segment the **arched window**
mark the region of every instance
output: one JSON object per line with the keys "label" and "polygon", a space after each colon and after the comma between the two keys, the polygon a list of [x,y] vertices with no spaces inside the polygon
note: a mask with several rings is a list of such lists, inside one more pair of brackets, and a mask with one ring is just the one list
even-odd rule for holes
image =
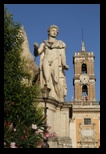
{"label": "arched window", "polygon": [[83,85],[82,88],[82,97],[86,97],[88,94],[88,89],[86,85]]}
{"label": "arched window", "polygon": [[82,70],[81,70],[83,74],[86,73],[87,73],[87,66],[84,62],[82,65]]}

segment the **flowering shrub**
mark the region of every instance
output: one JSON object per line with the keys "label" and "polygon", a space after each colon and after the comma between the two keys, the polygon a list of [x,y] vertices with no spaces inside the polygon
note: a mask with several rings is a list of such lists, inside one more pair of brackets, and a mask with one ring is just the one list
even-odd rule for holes
{"label": "flowering shrub", "polygon": [[[43,140],[46,139],[56,137],[56,133],[54,132],[49,132],[49,128],[50,129],[52,128],[49,126],[45,126],[47,127],[47,131],[46,132],[44,131],[45,127],[44,128],[44,123],[40,123],[40,128],[39,125],[35,124],[35,123],[33,124],[28,128],[23,125],[18,125],[15,127],[14,128],[13,123],[6,123],[5,121],[4,126],[4,148],[37,148],[37,147],[42,145],[43,144]],[[42,121],[41,118],[40,120]]]}
{"label": "flowering shrub", "polygon": [[[28,85],[22,83],[23,79],[27,80],[32,83],[32,77],[31,72],[25,69],[26,67],[26,61],[23,57],[22,59],[23,46],[24,38],[21,34],[21,24],[17,22],[14,22],[13,17],[13,16],[7,9],[5,4],[4,7],[4,58],[4,147],[7,148],[19,147],[32,148],[37,147],[38,142],[43,139],[39,133],[36,134],[35,131],[38,131],[38,129],[42,129],[44,124],[44,122],[43,113],[41,108],[38,108],[38,103],[36,99],[40,96],[40,86],[39,82],[33,85]],[[32,128],[32,124],[35,122],[37,126],[36,130]]]}
{"label": "flowering shrub", "polygon": [[[42,135],[42,141],[38,143],[40,144],[37,146],[41,147],[44,146],[45,142],[46,142],[46,146],[45,144],[46,147],[48,143],[47,144],[48,139],[52,139],[58,136],[56,134],[55,132],[49,132],[49,129],[51,129],[51,126],[46,125],[43,130]],[[45,128],[46,126],[46,130]]]}
{"label": "flowering shrub", "polygon": [[5,121],[4,126],[4,148],[37,148],[37,144],[38,146],[39,142],[41,142],[43,137],[42,136],[42,131],[44,124],[44,118],[39,118],[41,119],[37,120],[37,123],[36,124],[32,124],[32,125],[28,127],[21,123],[17,124],[18,125],[14,127],[13,123],[8,123],[10,122],[6,123]]}
{"label": "flowering shrub", "polygon": [[56,133],[54,132],[50,133],[49,132],[49,137],[52,138],[53,137],[57,137]]}
{"label": "flowering shrub", "polygon": [[44,131],[45,125],[45,118],[43,118],[42,113],[43,113],[41,108],[38,109],[38,102],[36,102],[36,100],[40,95],[40,86],[39,82],[33,85],[28,86],[22,83],[23,79],[25,79],[29,81],[32,81],[31,75],[29,71],[25,69],[26,64],[24,59],[21,57],[23,49],[22,48],[22,44],[24,40],[24,38],[19,36],[21,27],[19,23],[15,22],[14,21],[12,16],[7,9],[5,5],[4,6],[4,147],[7,148],[36,148],[39,143],[43,141],[43,136],[42,132]]}
{"label": "flowering shrub", "polygon": [[43,137],[44,138],[49,138],[56,137],[57,136],[55,132],[49,132],[49,131],[51,128],[51,126],[46,125],[47,128],[45,132],[44,130]]}

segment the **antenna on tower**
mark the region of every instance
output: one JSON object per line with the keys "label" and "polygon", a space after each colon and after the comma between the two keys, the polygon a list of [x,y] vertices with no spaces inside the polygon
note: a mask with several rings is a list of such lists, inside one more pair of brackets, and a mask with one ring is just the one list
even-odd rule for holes
{"label": "antenna on tower", "polygon": [[82,29],[82,43],[83,41],[83,27]]}
{"label": "antenna on tower", "polygon": [[83,36],[83,27],[82,29],[82,51],[85,51],[84,43]]}

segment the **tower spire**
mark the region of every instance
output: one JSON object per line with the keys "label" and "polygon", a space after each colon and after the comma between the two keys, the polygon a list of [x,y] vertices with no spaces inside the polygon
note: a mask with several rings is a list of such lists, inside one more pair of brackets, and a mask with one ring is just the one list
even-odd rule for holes
{"label": "tower spire", "polygon": [[83,27],[82,29],[82,51],[85,51],[85,48],[83,38]]}

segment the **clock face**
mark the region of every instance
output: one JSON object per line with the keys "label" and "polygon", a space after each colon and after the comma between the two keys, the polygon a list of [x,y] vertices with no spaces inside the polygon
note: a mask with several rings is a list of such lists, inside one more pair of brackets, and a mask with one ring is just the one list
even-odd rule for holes
{"label": "clock face", "polygon": [[89,80],[89,76],[86,74],[81,74],[80,76],[80,80],[83,84],[87,84]]}

